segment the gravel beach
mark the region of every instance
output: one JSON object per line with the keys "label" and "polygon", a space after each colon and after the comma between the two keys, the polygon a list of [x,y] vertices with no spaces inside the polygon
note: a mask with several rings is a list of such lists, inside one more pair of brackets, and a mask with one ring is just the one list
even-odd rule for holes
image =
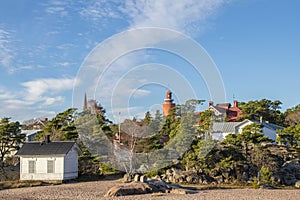
{"label": "gravel beach", "polygon": [[199,200],[220,199],[231,199],[235,200],[248,199],[255,199],[292,200],[300,199],[300,189],[280,189],[275,190],[263,189],[227,189],[205,190],[200,190],[195,194],[182,195],[178,194],[153,194],[129,196],[117,197],[111,198],[103,196],[108,190],[110,188],[121,184],[121,182],[117,180],[108,180],[106,181],[85,182],[48,186],[44,186],[25,188],[9,189],[0,191],[0,199],[73,199],[120,199],[118,200],[128,199],[139,200],[137,199],[148,200],[162,199],[173,200],[190,200],[195,199]]}

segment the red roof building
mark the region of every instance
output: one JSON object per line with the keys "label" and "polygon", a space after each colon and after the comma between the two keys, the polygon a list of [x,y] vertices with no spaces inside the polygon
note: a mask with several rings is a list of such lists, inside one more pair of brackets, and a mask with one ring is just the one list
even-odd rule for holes
{"label": "red roof building", "polygon": [[217,120],[221,121],[225,120],[230,122],[234,122],[238,121],[238,118],[242,116],[242,113],[239,107],[238,106],[238,100],[237,102],[235,99],[233,107],[230,103],[218,104],[214,105],[213,101],[209,102],[209,110],[211,110],[214,114],[216,116]]}

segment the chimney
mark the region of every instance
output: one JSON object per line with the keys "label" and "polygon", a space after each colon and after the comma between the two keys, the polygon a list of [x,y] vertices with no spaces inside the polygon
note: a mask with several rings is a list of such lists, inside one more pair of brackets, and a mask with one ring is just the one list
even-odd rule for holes
{"label": "chimney", "polygon": [[238,101],[236,100],[234,100],[234,107],[238,107]]}
{"label": "chimney", "polygon": [[213,106],[214,105],[213,101],[210,101],[209,104],[209,106]]}
{"label": "chimney", "polygon": [[45,135],[45,143],[47,144],[51,142],[50,137],[50,135]]}
{"label": "chimney", "polygon": [[260,123],[264,122],[263,121],[263,117],[261,115],[260,117]]}

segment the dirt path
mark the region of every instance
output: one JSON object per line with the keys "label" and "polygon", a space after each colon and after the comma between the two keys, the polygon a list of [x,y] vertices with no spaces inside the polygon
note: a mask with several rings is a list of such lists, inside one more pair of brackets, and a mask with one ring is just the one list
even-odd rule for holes
{"label": "dirt path", "polygon": [[4,190],[0,190],[0,199],[70,199],[74,200],[79,199],[121,199],[119,200],[127,199],[131,199],[136,200],[140,199],[145,200],[151,200],[155,199],[164,200],[164,199],[171,200],[184,199],[189,200],[197,199],[201,200],[220,199],[231,199],[235,200],[246,199],[261,199],[284,200],[288,199],[295,200],[300,199],[300,189],[282,190],[251,189],[230,189],[206,190],[200,191],[196,194],[183,195],[165,194],[155,195],[151,194],[145,195],[128,196],[124,197],[106,198],[104,195],[108,189],[114,186],[121,184],[120,181],[114,180],[108,180],[106,181],[86,182],[76,183],[72,183],[60,185],[48,186],[44,186],[27,188],[23,188]]}

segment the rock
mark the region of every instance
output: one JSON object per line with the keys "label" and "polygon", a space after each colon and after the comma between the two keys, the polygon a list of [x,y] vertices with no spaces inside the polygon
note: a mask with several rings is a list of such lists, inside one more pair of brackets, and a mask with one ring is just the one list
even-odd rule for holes
{"label": "rock", "polygon": [[143,175],[141,176],[140,177],[140,182],[146,182],[147,181],[147,177]]}
{"label": "rock", "polygon": [[287,175],[283,176],[283,180],[284,184],[289,186],[294,185],[297,181],[297,180],[293,174],[285,174]]}
{"label": "rock", "polygon": [[272,186],[263,184],[259,186],[261,187],[259,188],[264,189],[274,189]]}
{"label": "rock", "polygon": [[230,176],[229,172],[226,172],[221,174],[223,175],[225,179],[228,179]]}
{"label": "rock", "polygon": [[167,181],[170,182],[174,182],[174,180],[172,176],[171,176],[169,177],[168,177]]}
{"label": "rock", "polygon": [[297,172],[295,175],[296,179],[300,180],[300,170],[298,174]]}
{"label": "rock", "polygon": [[295,187],[300,189],[300,181],[298,181],[295,183]]}
{"label": "rock", "polygon": [[175,194],[185,194],[189,193],[185,190],[176,188],[172,188],[172,191],[171,189],[170,193]]}
{"label": "rock", "polygon": [[166,172],[167,177],[168,176],[172,176],[173,172],[173,170],[171,169],[167,169]]}
{"label": "rock", "polygon": [[244,181],[248,181],[249,177],[249,174],[247,172],[243,172],[242,175],[242,180]]}
{"label": "rock", "polygon": [[298,162],[296,161],[287,161],[287,162],[283,164],[281,171],[285,172],[286,173],[295,174],[299,173],[299,171],[300,167]]}
{"label": "rock", "polygon": [[193,182],[193,177],[191,176],[187,176],[186,178],[186,182],[190,184]]}
{"label": "rock", "polygon": [[183,175],[179,177],[179,183],[183,183],[187,180],[185,180],[185,175],[184,177]]}
{"label": "rock", "polygon": [[169,177],[165,174],[161,175],[161,180],[166,181],[167,181],[167,177]]}
{"label": "rock", "polygon": [[152,193],[153,190],[152,189],[147,183],[133,182],[131,183],[116,187],[112,187],[105,195],[107,197],[123,196],[130,195],[143,194]]}
{"label": "rock", "polygon": [[126,183],[133,181],[132,180],[130,175],[126,173],[123,178],[123,182]]}
{"label": "rock", "polygon": [[135,182],[139,182],[140,178],[140,175],[139,174],[135,174],[134,179]]}
{"label": "rock", "polygon": [[152,179],[160,180],[161,182],[161,177],[158,175],[157,175]]}
{"label": "rock", "polygon": [[224,183],[224,178],[221,174],[220,176],[214,177],[218,184],[219,183]]}

